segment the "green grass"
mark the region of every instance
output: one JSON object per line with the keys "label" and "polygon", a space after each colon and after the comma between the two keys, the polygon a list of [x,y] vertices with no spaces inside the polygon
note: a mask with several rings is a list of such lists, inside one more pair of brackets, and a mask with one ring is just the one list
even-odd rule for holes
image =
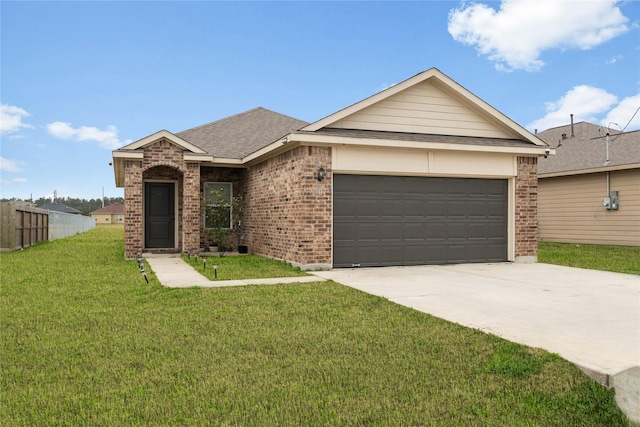
{"label": "green grass", "polygon": [[141,277],[135,261],[123,260],[123,229],[99,227],[87,233],[0,256],[1,285],[0,336],[0,424],[4,426],[77,425],[285,425],[576,426],[629,426],[613,399],[613,392],[589,379],[570,363],[543,350],[532,349],[445,321],[332,282],[224,288],[167,289],[161,286],[151,272],[149,285]]}
{"label": "green grass", "polygon": [[538,248],[538,262],[574,267],[640,275],[640,247],[605,246],[564,243],[559,243],[541,242]]}
{"label": "green grass", "polygon": [[[256,279],[259,278],[272,278],[291,277],[308,276],[309,274],[302,272],[299,268],[295,268],[287,263],[254,255],[225,256],[223,257],[216,256],[202,257],[189,257],[183,254],[182,258],[199,272],[212,280]],[[214,270],[214,265],[217,265],[217,278]]]}

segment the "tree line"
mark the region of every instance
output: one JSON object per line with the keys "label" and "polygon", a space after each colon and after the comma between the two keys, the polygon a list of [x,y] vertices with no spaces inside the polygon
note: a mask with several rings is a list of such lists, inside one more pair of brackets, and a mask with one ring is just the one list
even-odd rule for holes
{"label": "tree line", "polygon": [[[55,199],[55,203],[63,204],[79,211],[84,215],[90,215],[90,212],[99,209],[103,206],[101,198],[87,200],[83,198],[59,197]],[[105,206],[115,203],[119,203],[124,204],[124,197],[104,197],[104,206]],[[48,204],[53,203],[52,199],[42,197],[31,202],[39,207]],[[14,198],[10,199],[3,199],[0,200],[4,202],[11,201],[21,201],[21,199]]]}

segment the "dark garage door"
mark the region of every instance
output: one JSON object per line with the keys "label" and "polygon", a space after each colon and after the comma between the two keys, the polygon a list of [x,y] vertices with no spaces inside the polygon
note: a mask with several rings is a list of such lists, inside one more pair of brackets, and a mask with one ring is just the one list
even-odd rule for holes
{"label": "dark garage door", "polygon": [[507,180],[486,179],[343,175],[334,175],[334,267],[442,264],[484,262],[498,262],[507,260],[507,221],[508,211]]}

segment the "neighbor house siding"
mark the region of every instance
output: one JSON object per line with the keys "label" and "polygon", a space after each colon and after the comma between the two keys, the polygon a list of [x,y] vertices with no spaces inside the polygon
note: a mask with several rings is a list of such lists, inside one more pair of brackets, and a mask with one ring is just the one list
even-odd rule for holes
{"label": "neighbor house siding", "polygon": [[[244,206],[246,240],[251,252],[291,262],[304,268],[331,267],[332,259],[332,193],[331,148],[300,146],[249,168],[247,172],[246,191],[247,196]],[[317,171],[321,166],[327,171],[326,177],[322,182],[316,179]]]}
{"label": "neighbor house siding", "polygon": [[494,124],[466,105],[431,82],[423,82],[416,85],[336,122],[328,127],[337,128],[404,132],[431,134],[509,138],[514,136],[508,134],[498,125]]}
{"label": "neighbor house siding", "polygon": [[634,246],[640,246],[640,169],[610,171],[610,190],[619,192],[619,210],[607,210],[603,205],[603,200],[606,195],[606,172],[558,177],[540,178],[539,217],[539,235],[541,241]]}
{"label": "neighbor house siding", "polygon": [[[123,214],[91,214],[91,217],[95,219],[97,225],[98,224],[121,224],[123,223],[123,218],[124,218]],[[121,217],[122,219],[118,220],[118,217]],[[109,218],[107,221],[107,217]]]}

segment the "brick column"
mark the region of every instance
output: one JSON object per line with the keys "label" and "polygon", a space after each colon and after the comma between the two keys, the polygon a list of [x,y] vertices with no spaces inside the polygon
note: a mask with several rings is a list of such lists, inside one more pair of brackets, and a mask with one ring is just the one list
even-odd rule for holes
{"label": "brick column", "polygon": [[183,220],[182,252],[191,251],[189,252],[199,251],[200,247],[200,221],[201,217],[200,196],[200,163],[186,163],[186,169],[183,179]]}
{"label": "brick column", "polygon": [[125,258],[130,259],[135,258],[138,252],[143,250],[143,190],[141,161],[127,160],[125,163],[124,208],[125,246]]}
{"label": "brick column", "polygon": [[537,161],[537,157],[518,157],[517,161],[518,171],[518,175],[515,184],[515,260],[522,262],[537,262],[537,198],[538,192]]}

